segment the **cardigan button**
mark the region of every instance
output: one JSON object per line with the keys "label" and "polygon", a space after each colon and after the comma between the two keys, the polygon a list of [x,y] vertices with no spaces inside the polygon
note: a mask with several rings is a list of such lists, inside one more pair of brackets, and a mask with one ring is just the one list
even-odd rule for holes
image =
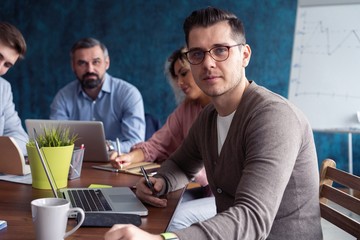
{"label": "cardigan button", "polygon": [[221,194],[222,193],[222,189],[221,188],[217,188],[217,193]]}

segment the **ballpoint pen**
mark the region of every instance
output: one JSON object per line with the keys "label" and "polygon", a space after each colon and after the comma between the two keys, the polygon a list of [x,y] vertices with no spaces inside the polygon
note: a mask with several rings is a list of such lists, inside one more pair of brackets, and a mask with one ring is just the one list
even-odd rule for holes
{"label": "ballpoint pen", "polygon": [[[119,157],[121,155],[120,142],[119,138],[116,138],[116,143],[118,155]],[[123,163],[121,160],[120,165],[120,166],[121,171],[123,167]]]}
{"label": "ballpoint pen", "polygon": [[140,168],[145,179],[147,185],[153,193],[154,195],[156,192],[153,185],[148,176],[143,166],[140,166]]}
{"label": "ballpoint pen", "polygon": [[115,168],[103,166],[92,166],[92,168],[103,170],[107,171],[114,172],[118,173],[120,170]]}

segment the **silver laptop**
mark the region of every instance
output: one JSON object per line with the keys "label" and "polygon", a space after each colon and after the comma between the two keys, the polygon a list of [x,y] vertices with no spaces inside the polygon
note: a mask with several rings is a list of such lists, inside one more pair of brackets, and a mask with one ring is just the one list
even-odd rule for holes
{"label": "silver laptop", "polygon": [[134,214],[142,216],[148,216],[148,210],[136,196],[129,187],[98,188],[74,188],[58,189],[54,180],[51,172],[47,166],[46,158],[40,148],[37,142],[35,141],[37,150],[46,175],[52,190],[55,197],[60,198],[64,198],[70,201],[72,207],[79,207],[83,209],[85,213],[95,212],[104,214],[111,213]]}
{"label": "silver laptop", "polygon": [[70,134],[74,133],[77,134],[78,138],[74,145],[79,148],[83,143],[85,148],[84,156],[83,161],[100,162],[108,162],[109,160],[106,144],[106,140],[102,121],[87,121],[65,120],[59,120],[37,119],[26,119],[25,122],[26,128],[30,139],[33,139],[34,128],[38,134],[42,134],[44,132],[43,128],[58,127],[65,127],[69,128]]}

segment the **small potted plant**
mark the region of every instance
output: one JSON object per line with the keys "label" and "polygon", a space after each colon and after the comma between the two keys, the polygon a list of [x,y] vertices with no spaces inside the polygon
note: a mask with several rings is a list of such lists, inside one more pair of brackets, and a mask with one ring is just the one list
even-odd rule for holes
{"label": "small potted plant", "polygon": [[[35,136],[47,166],[55,181],[57,188],[63,188],[67,186],[68,175],[74,147],[74,144],[77,139],[77,135],[73,134],[70,134],[70,130],[66,128],[53,127],[49,128],[43,127],[43,133]],[[32,177],[32,187],[40,189],[52,189],[48,180],[36,148],[34,138],[27,143],[28,156]]]}

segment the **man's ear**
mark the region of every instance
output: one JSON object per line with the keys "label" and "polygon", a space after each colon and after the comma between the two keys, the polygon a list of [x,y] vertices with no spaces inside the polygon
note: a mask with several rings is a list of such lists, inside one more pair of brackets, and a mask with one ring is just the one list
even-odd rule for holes
{"label": "man's ear", "polygon": [[247,43],[244,47],[243,45],[243,66],[244,68],[247,67],[250,61],[251,55],[251,49],[249,45]]}
{"label": "man's ear", "polygon": [[110,56],[106,57],[105,61],[106,65],[106,70],[108,70],[110,66],[110,57],[108,57]]}

